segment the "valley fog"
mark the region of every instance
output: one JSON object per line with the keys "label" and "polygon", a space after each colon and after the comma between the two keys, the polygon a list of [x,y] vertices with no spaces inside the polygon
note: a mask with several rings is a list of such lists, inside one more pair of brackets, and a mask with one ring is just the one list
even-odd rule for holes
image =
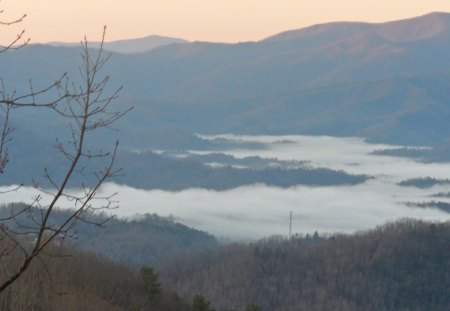
{"label": "valley fog", "polygon": [[[449,192],[450,187],[441,184],[423,189],[396,185],[401,181],[409,178],[430,177],[446,180],[450,175],[450,164],[424,164],[409,159],[374,155],[369,154],[375,150],[395,148],[394,146],[367,143],[358,138],[345,138],[302,136],[246,136],[223,135],[219,136],[200,136],[211,140],[219,138],[239,142],[258,142],[266,144],[266,149],[235,149],[222,152],[236,157],[257,156],[282,160],[309,161],[309,166],[336,169],[355,174],[366,174],[375,176],[364,183],[352,186],[309,187],[297,186],[283,189],[259,184],[241,187],[225,191],[213,191],[201,189],[190,189],[178,192],[155,190],[148,191],[114,184],[106,184],[98,195],[116,193],[120,208],[109,212],[121,217],[132,217],[137,214],[154,213],[163,216],[173,216],[175,220],[192,227],[209,232],[217,236],[233,240],[253,240],[272,235],[280,235],[287,236],[289,229],[289,212],[293,212],[292,233],[331,232],[351,232],[372,228],[383,223],[405,217],[444,221],[450,219],[450,214],[431,208],[408,207],[404,203],[408,202],[421,203],[433,200],[430,196],[437,193]],[[29,202],[38,194],[33,188],[23,187],[18,191],[1,194],[2,203],[15,202]],[[438,198],[442,202],[450,202],[449,198]],[[71,202],[63,202],[64,207],[71,207]],[[206,152],[190,151],[194,153],[208,153]],[[44,202],[47,195],[42,194]]]}

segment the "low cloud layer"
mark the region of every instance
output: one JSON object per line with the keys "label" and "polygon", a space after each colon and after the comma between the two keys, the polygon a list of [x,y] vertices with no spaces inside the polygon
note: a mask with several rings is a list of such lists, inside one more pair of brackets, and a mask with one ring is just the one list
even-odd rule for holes
{"label": "low cloud layer", "polygon": [[[281,160],[287,160],[310,161],[312,166],[341,170],[355,174],[367,174],[385,178],[393,182],[398,182],[404,179],[420,177],[450,178],[450,165],[443,163],[421,163],[405,158],[375,155],[369,154],[376,150],[391,149],[401,147],[399,146],[366,143],[362,138],[339,138],[327,136],[247,136],[222,135],[218,136],[201,136],[204,138],[213,139],[217,137],[246,142],[260,142],[268,144],[269,148],[262,150],[243,149],[229,150],[224,153],[241,158],[248,156],[260,156],[266,158],[277,158]],[[292,143],[279,143],[287,140]]]}
{"label": "low cloud layer", "polygon": [[[120,217],[128,217],[136,214],[155,213],[165,216],[172,215],[178,221],[198,229],[205,230],[217,236],[235,240],[256,239],[275,234],[287,235],[289,228],[289,212],[293,212],[293,233],[330,232],[350,232],[374,227],[388,221],[406,217],[434,220],[450,220],[450,215],[435,209],[410,208],[399,203],[409,201],[420,201],[429,194],[442,191],[444,187],[436,187],[425,190],[396,186],[373,180],[358,186],[312,188],[306,187],[296,187],[285,189],[256,185],[221,192],[198,189],[191,189],[176,193],[156,190],[152,191],[141,190],[110,184],[105,186],[101,192],[107,194],[117,192],[121,207],[114,211]],[[17,201],[30,200],[35,194],[31,188],[24,188],[19,192],[8,194],[2,200]],[[70,201],[63,204],[70,207]]]}
{"label": "low cloud layer", "polygon": [[[446,178],[450,177],[450,164],[423,164],[407,159],[369,155],[371,151],[389,146],[368,144],[359,139],[343,139],[327,137],[282,137],[238,137],[242,139],[271,142],[287,139],[296,142],[291,144],[271,144],[272,148],[267,150],[236,150],[228,152],[236,156],[259,155],[265,157],[276,157],[286,160],[309,160],[315,166],[343,169],[348,172],[370,174],[377,176],[376,178],[355,186],[317,187],[294,187],[285,189],[256,185],[220,192],[201,189],[191,189],[179,192],[172,192],[155,190],[151,191],[140,190],[113,184],[106,185],[101,191],[106,194],[117,192],[121,207],[114,212],[121,217],[128,217],[136,214],[155,213],[164,216],[172,215],[178,221],[201,230],[207,231],[217,236],[237,240],[256,239],[275,234],[287,236],[289,229],[289,212],[293,212],[293,233],[330,232],[350,232],[372,228],[385,222],[407,217],[431,220],[450,220],[450,215],[439,210],[407,207],[403,202],[423,202],[429,200],[428,196],[440,192],[450,192],[449,186],[437,186],[427,189],[397,186],[397,182],[408,178],[423,177]],[[1,195],[1,202],[30,201],[37,194],[30,188],[23,188],[19,191]],[[71,206],[67,202],[62,205]]]}

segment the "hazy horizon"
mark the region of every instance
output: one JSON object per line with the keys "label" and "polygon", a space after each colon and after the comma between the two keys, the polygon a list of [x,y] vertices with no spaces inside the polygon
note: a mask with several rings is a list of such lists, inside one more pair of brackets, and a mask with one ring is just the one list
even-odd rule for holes
{"label": "hazy horizon", "polygon": [[233,1],[219,1],[195,0],[191,1],[175,0],[159,3],[138,0],[114,3],[104,0],[93,2],[82,0],[70,3],[53,0],[12,2],[11,0],[2,2],[1,8],[5,11],[2,15],[2,20],[11,20],[24,14],[28,14],[23,23],[9,28],[4,40],[10,40],[22,29],[26,29],[26,37],[30,37],[33,43],[44,43],[53,41],[66,42],[77,42],[86,35],[91,42],[98,40],[104,25],[108,26],[107,41],[112,41],[145,37],[151,35],[157,35],[184,39],[191,41],[203,41],[233,43],[244,41],[256,41],[284,31],[302,28],[316,24],[341,21],[383,22],[409,18],[435,12],[450,12],[450,2],[433,0],[422,3],[411,3],[403,0],[395,1],[363,1],[346,0],[338,2],[329,0],[305,1],[288,0],[281,3],[274,0],[265,1],[249,0],[237,2]]}

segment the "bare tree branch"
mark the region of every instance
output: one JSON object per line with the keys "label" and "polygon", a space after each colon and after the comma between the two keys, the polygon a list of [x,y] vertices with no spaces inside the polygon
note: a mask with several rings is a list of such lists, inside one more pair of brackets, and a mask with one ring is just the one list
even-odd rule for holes
{"label": "bare tree branch", "polygon": [[[30,40],[29,38],[18,44],[19,40],[20,42],[24,36],[26,30],[22,30],[19,34],[17,34],[15,39],[11,41],[8,45],[4,46],[0,46],[0,53],[2,53],[8,50],[15,49],[13,50],[18,49],[28,44]],[[26,14],[25,14],[20,17],[19,18],[8,21],[0,20],[0,26],[10,26],[21,23],[26,18]],[[4,13],[4,10],[0,10],[0,15]]]}
{"label": "bare tree branch", "polygon": [[[17,96],[13,93],[9,97],[4,90],[0,94],[0,104],[6,105],[4,116],[3,134],[0,141],[0,160],[4,158],[5,165],[8,159],[5,146],[9,138],[10,131],[7,125],[9,120],[9,111],[13,108],[35,108],[44,107],[56,112],[60,116],[66,119],[71,133],[69,141],[56,139],[56,150],[70,163],[61,179],[52,177],[48,169],[44,167],[44,176],[54,191],[42,188],[36,182],[35,189],[52,197],[50,203],[43,205],[39,196],[29,205],[18,211],[12,212],[11,216],[0,220],[1,228],[5,233],[2,238],[8,238],[14,244],[21,249],[24,256],[16,271],[0,280],[0,292],[6,289],[18,279],[27,269],[33,260],[39,256],[51,242],[60,238],[64,239],[77,221],[88,223],[100,226],[104,225],[105,221],[98,222],[89,219],[89,212],[99,209],[112,209],[116,208],[115,194],[101,197],[97,195],[102,185],[121,173],[121,169],[115,169],[114,165],[119,144],[117,140],[112,151],[92,150],[88,149],[86,145],[91,132],[101,128],[107,128],[127,113],[130,109],[123,111],[110,110],[113,100],[117,98],[120,88],[108,94],[107,89],[109,77],[101,77],[101,70],[109,59],[111,55],[104,55],[103,44],[105,37],[106,27],[103,32],[100,48],[96,51],[90,50],[86,39],[82,42],[81,63],[80,71],[83,81],[82,85],[78,86],[71,85],[73,92],[69,91],[67,78],[65,74],[52,85],[36,92],[30,82],[30,91],[28,95]],[[83,190],[80,194],[70,193],[67,188],[73,180],[75,175],[85,171],[84,161],[90,161],[94,159],[99,159],[106,162],[101,170],[94,170],[88,173],[95,175],[95,183],[90,186],[80,183]],[[73,210],[64,220],[56,224],[50,223],[51,217],[63,198],[73,202]],[[55,87],[59,92],[60,96],[48,103],[37,103],[37,96],[44,94]],[[26,215],[27,223],[16,222],[17,231],[6,225],[6,221],[17,221],[21,215]],[[35,238],[25,246],[19,237],[21,234],[31,235]],[[103,204],[93,204],[101,199]]]}

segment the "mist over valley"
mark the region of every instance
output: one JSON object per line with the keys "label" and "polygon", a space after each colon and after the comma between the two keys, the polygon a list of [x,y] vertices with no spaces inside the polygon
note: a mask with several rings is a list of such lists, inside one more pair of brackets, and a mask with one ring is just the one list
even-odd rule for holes
{"label": "mist over valley", "polygon": [[[351,176],[371,176],[355,184],[299,185],[294,184],[286,187],[275,187],[261,183],[242,185],[219,191],[193,186],[175,191],[136,189],[124,185],[106,184],[100,194],[116,193],[120,208],[111,212],[122,218],[132,217],[138,214],[155,213],[162,216],[173,216],[176,221],[197,229],[212,233],[217,237],[239,241],[256,240],[271,235],[287,236],[289,228],[289,213],[293,212],[293,233],[305,234],[317,231],[322,233],[343,232],[349,233],[370,228],[403,218],[413,218],[445,221],[450,219],[449,211],[435,206],[420,206],[425,202],[437,201],[450,204],[450,198],[440,195],[435,199],[430,196],[448,191],[448,184],[437,182],[426,188],[400,184],[414,178],[431,178],[442,180],[450,175],[450,163],[425,163],[406,158],[373,155],[373,151],[382,148],[397,148],[389,145],[370,144],[358,138],[343,138],[308,136],[246,136],[222,135],[203,137],[208,140],[227,140],[229,144],[235,143],[236,149],[220,150],[221,154],[232,156],[236,160],[254,159],[246,164],[250,166],[257,160],[266,159],[266,166],[286,165],[281,171],[295,170],[299,167],[324,168],[347,173]],[[5,202],[28,202],[40,193],[26,187],[20,190],[3,195]],[[218,150],[206,151],[191,151],[183,152],[184,158],[198,154],[217,154]],[[237,170],[248,169],[242,162]],[[65,202],[68,208],[73,202]]]}
{"label": "mist over valley", "polygon": [[[258,41],[232,43],[200,42],[153,35],[136,39],[84,42],[81,47],[67,41],[33,45],[20,36],[0,51],[0,310],[121,310],[214,311],[381,310],[392,311],[449,310],[450,226],[450,13],[436,12],[408,19],[383,23],[335,22],[286,31]],[[0,18],[0,26],[20,24],[25,16],[9,23]]]}
{"label": "mist over valley", "polygon": [[[118,136],[120,145],[116,163],[124,171],[113,181],[118,185],[107,185],[118,191],[121,206],[116,212],[121,216],[152,212],[178,217],[182,222],[218,235],[240,239],[257,238],[273,234],[286,234],[286,219],[291,210],[296,215],[295,232],[323,231],[352,231],[371,227],[403,216],[446,220],[447,214],[433,205],[423,205],[431,194],[448,191],[442,181],[449,177],[448,148],[450,106],[447,52],[450,48],[447,34],[450,30],[450,14],[433,13],[421,17],[381,24],[355,23],[330,23],[282,33],[260,41],[231,44],[188,42],[170,38],[150,37],[136,40],[136,45],[145,48],[138,53],[125,50],[135,41],[114,42],[104,46],[113,53],[105,73],[111,75],[111,88],[124,85],[116,105],[121,109],[134,108],[114,126],[120,131],[98,130],[87,143],[106,150]],[[3,173],[2,186],[16,184],[50,186],[41,169],[46,166],[54,176],[63,176],[65,161],[58,153],[47,154],[55,144],[53,133],[58,133],[62,141],[71,134],[64,124],[42,110],[23,110],[15,112],[13,120],[15,144],[9,148],[11,170]],[[47,84],[62,71],[75,80],[79,48],[52,42],[52,45],[30,45],[16,51],[9,51],[0,57],[0,65],[8,79],[5,87],[23,91],[22,77],[31,78],[36,88]],[[401,182],[432,177],[438,181],[432,187],[422,189]],[[70,187],[95,182],[95,175],[74,174]],[[9,203],[16,194],[8,192],[2,200]],[[95,159],[86,169],[96,169]],[[443,197],[436,200],[445,204],[449,198]],[[125,49],[116,54],[114,47]],[[42,94],[41,101],[52,94]],[[19,195],[21,201],[31,197]]]}

